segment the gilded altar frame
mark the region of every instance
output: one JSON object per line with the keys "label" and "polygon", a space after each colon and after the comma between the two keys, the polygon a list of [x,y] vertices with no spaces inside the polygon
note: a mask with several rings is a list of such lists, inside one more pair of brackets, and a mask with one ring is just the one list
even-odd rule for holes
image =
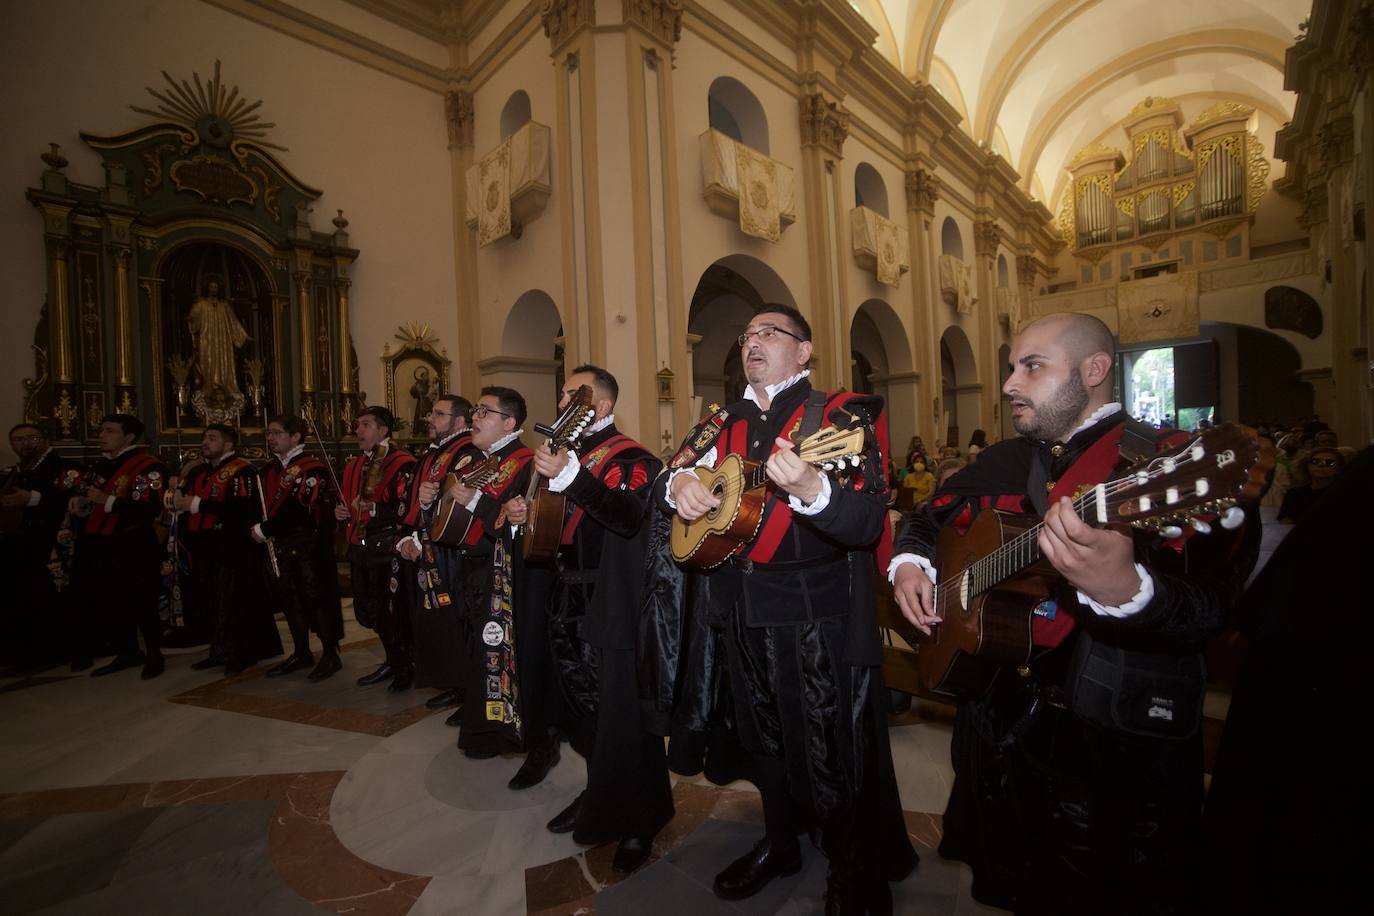
{"label": "gilded altar frame", "polygon": [[42,216],[47,266],[47,301],[35,332],[36,372],[26,383],[25,418],[51,423],[55,446],[69,454],[91,449],[103,414],[122,411],[142,418],[150,445],[167,456],[197,445],[207,417],[188,407],[186,311],[198,292],[203,270],[230,270],[223,280],[224,299],[249,336],[233,354],[234,376],[244,403],[232,416],[245,435],[239,451],[253,458],[265,454],[259,436],[272,414],[296,412],[310,420],[325,441],[346,442],[363,393],[358,390],[356,356],[349,331],[350,270],[359,253],[351,247],[341,211],[328,232],[313,229],[310,206],[323,195],[287,170],[251,105],[221,81],[218,61],[212,77],[191,94],[169,76],[164,91],[148,90],[158,103],[155,109],[134,108],[153,122],[119,134],[81,133],[82,141],[103,159],[104,185],[81,185],[65,176],[67,160],[55,144],[42,158],[46,168],[26,196]]}
{"label": "gilded altar frame", "polygon": [[428,397],[430,401],[450,392],[450,376],[451,362],[428,326],[414,323],[407,327],[402,327],[396,337],[402,344],[395,351],[386,343],[381,358],[385,388],[385,405],[397,420],[397,428],[393,430],[392,438],[407,444],[421,444],[429,440],[428,428],[417,429],[417,397],[414,390],[422,381],[420,374],[424,370],[429,381]]}

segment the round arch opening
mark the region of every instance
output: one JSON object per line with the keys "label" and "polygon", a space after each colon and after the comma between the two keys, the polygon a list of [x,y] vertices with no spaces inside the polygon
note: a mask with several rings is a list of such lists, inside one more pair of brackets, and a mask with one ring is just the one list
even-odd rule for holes
{"label": "round arch opening", "polygon": [[525,124],[532,120],[530,97],[524,90],[517,90],[507,100],[501,112],[500,119],[500,136],[503,141],[509,137]]}
{"label": "round arch opening", "polygon": [[855,205],[866,207],[885,217],[889,217],[889,207],[886,185],[878,171],[870,163],[862,162],[856,168],[854,180],[855,189]]}
{"label": "round arch opening", "polygon": [[764,154],[769,154],[769,136],[767,118],[763,107],[756,96],[741,82],[731,77],[722,76],[714,80],[708,89],[708,115],[710,127]]}

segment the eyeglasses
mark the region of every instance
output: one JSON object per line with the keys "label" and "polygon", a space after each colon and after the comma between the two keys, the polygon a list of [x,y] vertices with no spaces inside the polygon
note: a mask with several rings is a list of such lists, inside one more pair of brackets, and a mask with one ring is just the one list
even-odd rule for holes
{"label": "eyeglasses", "polygon": [[440,411],[436,409],[432,409],[427,414],[427,416],[444,418],[445,417],[452,417],[456,414]]}
{"label": "eyeglasses", "polygon": [[1310,466],[1325,467],[1331,468],[1337,466],[1337,460],[1333,458],[1313,458],[1308,461]]}
{"label": "eyeglasses", "polygon": [[751,337],[757,336],[761,341],[770,342],[776,339],[778,334],[784,334],[800,342],[806,342],[803,338],[787,330],[773,326],[765,326],[753,331],[747,331],[739,335],[737,339],[739,347],[745,347]]}
{"label": "eyeglasses", "polygon": [[496,414],[500,416],[509,418],[513,415],[491,407],[480,404],[473,408],[473,418],[482,418],[489,414]]}

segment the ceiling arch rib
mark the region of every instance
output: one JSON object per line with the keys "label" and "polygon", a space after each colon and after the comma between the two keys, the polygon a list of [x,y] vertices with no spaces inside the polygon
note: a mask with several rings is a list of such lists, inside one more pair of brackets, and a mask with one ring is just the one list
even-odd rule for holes
{"label": "ceiling arch rib", "polygon": [[1002,106],[1008,93],[1027,64],[1043,46],[1078,15],[1102,0],[1057,0],[1052,6],[1037,17],[1030,26],[1001,57],[980,90],[975,122],[971,126],[975,140],[982,141],[992,136]]}
{"label": "ceiling arch rib", "polygon": [[1029,177],[1038,167],[1040,155],[1048,141],[1060,128],[1068,116],[1089,98],[1123,77],[1157,64],[1200,55],[1231,54],[1258,60],[1282,74],[1283,68],[1284,42],[1264,33],[1242,30],[1205,30],[1165,39],[1137,48],[1106,63],[1061,92],[1042,114],[1031,119],[1036,125],[1022,149],[1018,167],[1023,189],[1029,189]]}
{"label": "ceiling arch rib", "polygon": [[955,4],[956,0],[920,0],[912,23],[913,31],[911,35],[917,34],[913,28],[919,26],[919,40],[915,53],[910,59],[914,66],[909,76],[923,76],[929,72],[939,34],[945,20]]}

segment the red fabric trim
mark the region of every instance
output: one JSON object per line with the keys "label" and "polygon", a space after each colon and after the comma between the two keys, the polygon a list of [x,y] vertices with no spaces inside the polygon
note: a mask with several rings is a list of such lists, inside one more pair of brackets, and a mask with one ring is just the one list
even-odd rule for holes
{"label": "red fabric trim", "polygon": [[[158,464],[157,458],[145,450],[134,455],[118,468],[109,480],[101,481],[100,488],[108,494],[120,498],[128,495],[138,477]],[[111,537],[118,522],[118,513],[106,513],[103,503],[95,506],[86,520],[85,533]]]}
{"label": "red fabric trim", "polygon": [[[593,476],[609,487],[618,485],[619,477],[619,466],[615,467],[617,480],[614,484],[609,480],[608,475],[614,458],[632,448],[642,448],[640,444],[626,435],[618,433],[579,458],[579,462],[584,468],[592,455],[600,454],[597,464],[587,469]],[[585,510],[574,502],[573,509],[566,521],[562,534],[561,544],[568,545],[572,543],[575,532],[585,515]],[[602,453],[609,446],[609,450]]]}

